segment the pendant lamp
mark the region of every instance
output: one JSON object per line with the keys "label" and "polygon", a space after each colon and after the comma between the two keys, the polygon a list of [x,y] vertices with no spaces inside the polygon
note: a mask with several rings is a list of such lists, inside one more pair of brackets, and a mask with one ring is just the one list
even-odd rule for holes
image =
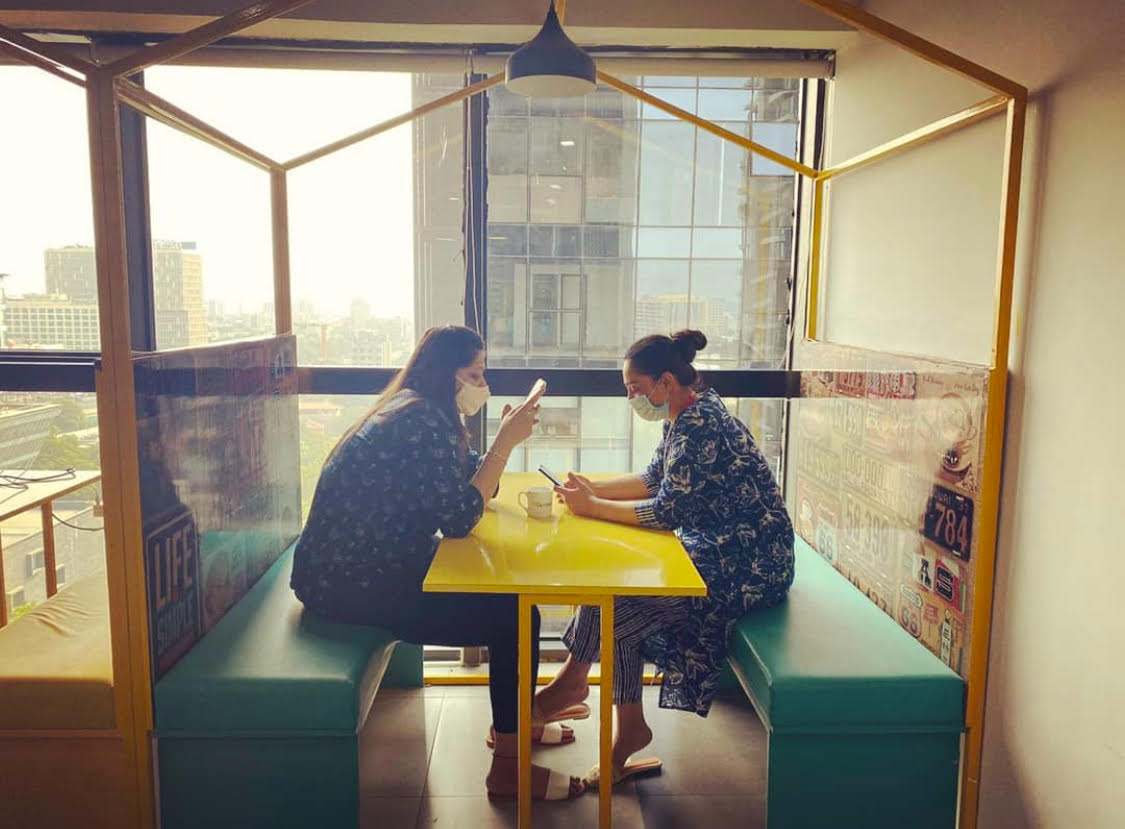
{"label": "pendant lamp", "polygon": [[596,70],[594,60],[565,34],[556,13],[554,0],[552,0],[545,22],[536,36],[513,53],[506,62],[506,85],[512,91],[525,96],[553,98],[578,96],[593,92],[596,87]]}

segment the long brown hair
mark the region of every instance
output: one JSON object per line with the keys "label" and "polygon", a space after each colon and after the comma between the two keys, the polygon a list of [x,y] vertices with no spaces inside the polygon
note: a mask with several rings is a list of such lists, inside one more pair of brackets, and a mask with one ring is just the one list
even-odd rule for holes
{"label": "long brown hair", "polygon": [[457,387],[456,372],[474,361],[478,353],[484,349],[484,342],[478,334],[467,327],[449,325],[431,327],[425,331],[404,367],[394,375],[371,410],[350,427],[333,448],[325,462],[331,459],[345,442],[353,436],[368,420],[379,412],[400,390],[407,389],[412,390],[438,407],[459,430],[459,441],[463,450],[467,447],[468,433],[461,420],[456,402]]}

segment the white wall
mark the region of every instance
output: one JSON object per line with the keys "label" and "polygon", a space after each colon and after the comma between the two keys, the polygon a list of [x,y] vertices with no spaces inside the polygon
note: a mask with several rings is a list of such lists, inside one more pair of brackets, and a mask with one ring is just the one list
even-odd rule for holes
{"label": "white wall", "polygon": [[[1125,527],[1120,519],[1125,493],[1125,417],[1125,233],[1122,229],[1125,167],[1125,9],[1119,0],[1003,0],[989,5],[973,0],[874,0],[869,10],[1029,86],[1033,90],[1010,367],[1012,373],[981,789],[980,826],[1100,829],[1125,825]],[[836,160],[950,112],[971,100],[965,84],[894,50],[867,42],[840,55],[831,155]],[[865,268],[839,251],[874,238],[852,218],[831,227],[837,267],[828,294],[826,330],[880,346],[879,337],[894,336],[931,352],[952,346],[933,318],[911,330],[904,325],[877,336],[863,315],[864,298],[878,306],[883,281],[891,294],[906,295],[894,269]],[[934,162],[925,170],[926,151],[911,163],[937,198],[955,199],[948,168]],[[902,257],[916,242],[922,250],[934,250],[927,229],[900,222],[889,253]],[[995,220],[995,210],[982,201],[967,202],[962,215],[944,221],[983,225]],[[965,153],[958,171],[989,190],[999,182]],[[929,297],[939,272],[931,261],[915,258],[913,264],[929,283],[920,296]],[[964,272],[946,268],[960,290],[975,290]]]}

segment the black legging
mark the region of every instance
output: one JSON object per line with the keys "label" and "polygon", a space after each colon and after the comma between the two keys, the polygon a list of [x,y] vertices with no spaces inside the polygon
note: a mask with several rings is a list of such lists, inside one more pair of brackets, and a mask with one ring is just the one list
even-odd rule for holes
{"label": "black legging", "polygon": [[[350,623],[375,625],[386,628],[397,638],[407,643],[452,646],[487,646],[489,650],[489,680],[493,725],[497,733],[514,734],[518,727],[518,596],[506,594],[419,593],[404,602],[401,597],[390,606],[371,599],[370,594],[343,601],[328,615]],[[537,608],[532,608],[532,688],[534,694],[539,664],[540,613]]]}

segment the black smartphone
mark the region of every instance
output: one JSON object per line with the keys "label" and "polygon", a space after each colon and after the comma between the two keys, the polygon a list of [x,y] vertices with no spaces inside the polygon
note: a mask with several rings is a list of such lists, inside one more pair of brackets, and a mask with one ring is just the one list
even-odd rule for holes
{"label": "black smartphone", "polygon": [[556,486],[563,486],[563,484],[548,470],[542,465],[540,465],[537,470]]}

